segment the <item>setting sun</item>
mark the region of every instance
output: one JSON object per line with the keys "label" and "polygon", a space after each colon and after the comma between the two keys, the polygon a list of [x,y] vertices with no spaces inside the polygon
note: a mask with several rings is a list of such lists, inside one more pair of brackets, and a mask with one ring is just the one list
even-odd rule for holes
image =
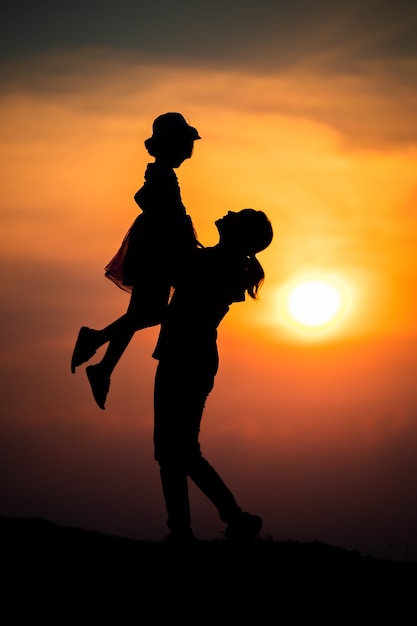
{"label": "setting sun", "polygon": [[297,277],[282,286],[277,293],[276,303],[278,310],[279,320],[290,330],[307,338],[318,338],[340,329],[340,324],[352,310],[352,290],[341,277],[311,274]]}
{"label": "setting sun", "polygon": [[337,288],[330,284],[322,281],[308,281],[295,286],[290,292],[288,298],[288,308],[291,315],[295,320],[309,327],[318,327],[329,322],[336,316],[340,309],[342,301],[341,293]]}

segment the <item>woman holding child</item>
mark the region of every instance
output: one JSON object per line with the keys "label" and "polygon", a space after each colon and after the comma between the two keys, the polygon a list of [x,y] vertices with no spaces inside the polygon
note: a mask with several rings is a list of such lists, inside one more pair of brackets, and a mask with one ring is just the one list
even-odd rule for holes
{"label": "woman holding child", "polygon": [[192,531],[187,480],[191,479],[217,508],[220,518],[226,524],[225,537],[230,542],[251,542],[260,534],[262,518],[242,511],[232,493],[214,469],[202,455],[199,442],[200,425],[206,400],[213,387],[218,367],[217,329],[232,303],[245,301],[246,295],[255,300],[265,275],[255,255],[268,247],[272,240],[272,227],[264,212],[250,209],[229,213],[216,221],[219,238],[218,245],[204,249],[197,241],[191,220],[185,210],[174,170],[192,155],[195,140],[200,139],[198,132],[178,113],[165,113],[154,120],[152,137],[145,141],[145,146],[155,162],[148,165],[143,186],[134,197],[142,211],[127,234],[118,252],[106,268],[106,275],[119,286],[132,292],[127,313],[101,331],[85,327],[80,329],[71,360],[71,371],[91,358],[99,347],[108,342],[108,347],[102,361],[85,369],[96,403],[104,410],[112,372],[136,330],[162,323],[154,356],[158,361],[154,392],[154,456],[160,467],[160,474],[168,517],[169,534],[166,539],[173,544],[185,544],[197,541]]}

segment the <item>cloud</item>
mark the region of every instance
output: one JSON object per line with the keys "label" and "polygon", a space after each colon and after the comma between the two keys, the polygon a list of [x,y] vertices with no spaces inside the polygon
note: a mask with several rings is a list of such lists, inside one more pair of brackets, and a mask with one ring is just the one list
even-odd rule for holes
{"label": "cloud", "polygon": [[395,3],[382,3],[377,0],[356,0],[344,5],[323,0],[312,3],[307,0],[296,0],[290,4],[271,0],[252,0],[204,1],[193,4],[185,0],[172,3],[160,0],[146,4],[127,0],[117,2],[75,1],[68,5],[59,5],[49,0],[42,0],[35,5],[31,2],[9,3],[5,17],[1,41],[2,58],[23,55],[29,56],[43,52],[55,53],[60,50],[81,47],[107,47],[116,50],[164,57],[167,63],[168,58],[187,59],[201,64],[210,63],[229,69],[237,64],[260,69],[277,69],[297,65],[309,59],[326,58],[332,50],[337,52],[338,68],[365,58],[414,55],[416,51],[414,32],[416,21],[415,4],[406,0],[399,0]]}
{"label": "cloud", "polygon": [[[270,67],[261,72],[254,67],[236,64],[219,67],[196,63],[194,57],[180,59],[176,54],[167,57],[100,47],[84,47],[3,62],[0,66],[2,100],[5,106],[10,97],[19,98],[22,106],[30,106],[31,99],[48,99],[57,106],[77,108],[93,115],[114,115],[134,118],[155,110],[155,101],[160,100],[159,109],[163,110],[168,102],[184,102],[189,109],[204,104],[212,104],[217,108],[237,108],[261,115],[277,113],[291,117],[304,117],[334,128],[343,135],[346,142],[365,147],[372,144],[413,143],[417,137],[417,123],[414,114],[417,102],[417,86],[415,82],[415,69],[417,61],[415,56],[359,57],[357,63],[343,69],[337,68],[338,49],[329,49],[326,55],[302,58],[296,63],[278,68]],[[13,124],[2,132],[10,133]]]}

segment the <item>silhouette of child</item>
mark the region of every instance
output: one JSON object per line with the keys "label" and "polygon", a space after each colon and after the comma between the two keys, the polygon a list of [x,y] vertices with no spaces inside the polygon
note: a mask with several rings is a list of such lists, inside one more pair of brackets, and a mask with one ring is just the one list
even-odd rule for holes
{"label": "silhouette of child", "polygon": [[103,329],[97,330],[84,326],[80,329],[71,359],[71,370],[74,374],[77,367],[91,358],[99,347],[110,342],[101,361],[85,369],[95,399],[99,407],[104,410],[106,398],[109,390],[111,374],[136,331],[160,323],[163,311],[167,304],[178,266],[198,245],[193,225],[182,202],[179,185],[174,170],[193,154],[194,141],[200,139],[197,129],[188,125],[182,114],[170,112],[156,118],[153,124],[153,135],[145,141],[145,148],[156,161],[147,165],[144,184],[135,195],[135,200],[142,210],[126,235],[119,250],[105,269],[105,275],[123,289],[132,293],[128,308],[124,315]]}
{"label": "silhouette of child", "polygon": [[213,386],[218,367],[217,328],[232,303],[244,301],[246,293],[255,300],[264,278],[264,272],[255,254],[266,248],[272,240],[272,227],[266,215],[260,211],[246,209],[237,213],[231,212],[216,222],[220,242],[214,247],[194,250],[191,262],[184,265],[177,281],[174,294],[165,312],[156,348],[153,355],[158,361],[154,393],[154,456],[159,465],[163,491],[168,517],[167,524],[170,532],[166,539],[174,543],[188,543],[196,540],[191,528],[187,476],[193,481],[217,508],[222,521],[227,524],[225,535],[230,542],[253,541],[259,534],[262,524],[261,518],[242,511],[232,493],[201,453],[199,441],[200,424],[206,400]]}

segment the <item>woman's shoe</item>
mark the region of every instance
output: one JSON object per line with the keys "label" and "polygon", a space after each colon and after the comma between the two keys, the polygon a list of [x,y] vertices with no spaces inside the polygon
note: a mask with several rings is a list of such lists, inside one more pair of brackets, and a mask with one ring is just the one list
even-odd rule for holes
{"label": "woman's shoe", "polygon": [[258,516],[250,514],[246,512],[242,512],[242,514],[238,516],[238,518],[228,525],[224,532],[225,538],[229,543],[240,544],[250,543],[256,540],[262,528],[262,519]]}
{"label": "woman's shoe", "polygon": [[94,335],[98,331],[82,326],[79,332],[73,352],[71,360],[71,372],[75,373],[76,367],[89,360],[96,352],[97,345],[94,339]]}
{"label": "woman's shoe", "polygon": [[105,403],[108,393],[110,385],[110,378],[102,374],[100,365],[91,365],[86,368],[86,372],[91,388],[94,398],[98,406],[103,410],[105,409]]}
{"label": "woman's shoe", "polygon": [[164,542],[168,544],[183,545],[192,545],[198,543],[198,541],[191,529],[187,527],[183,529],[171,529],[169,534],[164,537]]}

